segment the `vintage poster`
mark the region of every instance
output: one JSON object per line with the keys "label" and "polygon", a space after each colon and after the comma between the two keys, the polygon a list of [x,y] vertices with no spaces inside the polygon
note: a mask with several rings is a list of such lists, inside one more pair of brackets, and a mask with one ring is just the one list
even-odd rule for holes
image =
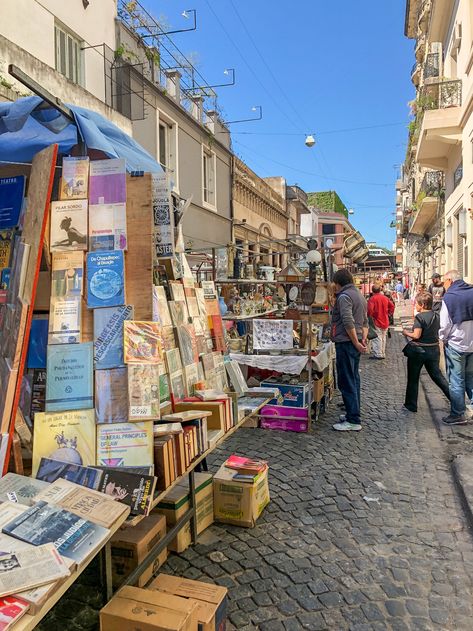
{"label": "vintage poster", "polygon": [[174,256],[174,225],[169,182],[168,176],[164,173],[156,173],[152,175],[152,196],[154,227],[154,243],[155,259],[161,259],[165,258],[172,259]]}

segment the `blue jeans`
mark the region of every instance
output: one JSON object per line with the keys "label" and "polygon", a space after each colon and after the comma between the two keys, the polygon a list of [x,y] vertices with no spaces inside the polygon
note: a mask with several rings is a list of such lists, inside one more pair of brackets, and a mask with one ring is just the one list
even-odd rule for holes
{"label": "blue jeans", "polygon": [[457,351],[451,347],[445,347],[446,364],[451,402],[451,412],[452,416],[461,416],[466,412],[465,397],[465,392],[469,399],[473,400],[473,353],[464,353]]}
{"label": "blue jeans", "polygon": [[341,392],[346,411],[346,420],[350,423],[358,424],[361,423],[360,412],[360,375],[359,371],[360,355],[351,342],[340,342],[335,344],[336,348],[336,363],[338,384],[338,388]]}

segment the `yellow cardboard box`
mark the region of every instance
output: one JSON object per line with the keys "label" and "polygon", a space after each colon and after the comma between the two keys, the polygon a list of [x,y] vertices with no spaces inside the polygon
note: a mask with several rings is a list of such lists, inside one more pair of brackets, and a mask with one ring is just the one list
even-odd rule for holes
{"label": "yellow cardboard box", "polygon": [[236,471],[222,466],[214,477],[213,489],[214,493],[214,511],[215,521],[247,527],[254,527],[255,523],[270,500],[268,480],[268,467],[256,477],[252,483],[237,481],[233,480]]}
{"label": "yellow cardboard box", "polygon": [[[196,501],[197,533],[199,534],[212,524],[214,520],[213,493],[212,484],[212,475],[208,473],[196,472],[195,477]],[[174,487],[158,505],[155,511],[165,516],[168,528],[169,530],[180,519],[189,508],[189,488],[187,479]],[[181,553],[191,544],[191,537],[190,522],[177,534],[175,539],[168,546],[169,550]]]}

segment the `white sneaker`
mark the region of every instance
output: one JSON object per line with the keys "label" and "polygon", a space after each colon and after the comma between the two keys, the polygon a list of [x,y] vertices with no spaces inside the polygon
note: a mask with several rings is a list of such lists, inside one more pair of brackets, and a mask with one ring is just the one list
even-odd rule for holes
{"label": "white sneaker", "polygon": [[360,431],[362,428],[361,424],[356,424],[350,423],[345,420],[344,422],[337,423],[332,426],[334,430],[339,431]]}

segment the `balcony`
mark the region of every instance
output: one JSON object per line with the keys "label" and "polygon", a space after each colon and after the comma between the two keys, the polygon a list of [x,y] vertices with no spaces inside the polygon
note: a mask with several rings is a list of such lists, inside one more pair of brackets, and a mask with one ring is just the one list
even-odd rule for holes
{"label": "balcony", "polygon": [[443,173],[440,171],[430,171],[425,174],[420,189],[417,199],[417,208],[413,213],[409,222],[409,233],[417,235],[423,235],[428,233],[429,229],[436,220],[440,201],[443,197],[444,193],[444,184]]}
{"label": "balcony", "polygon": [[426,39],[425,35],[421,35],[417,40],[416,46],[415,49],[415,57],[418,62],[422,62],[422,61],[424,57],[426,44]]}
{"label": "balcony", "polygon": [[411,73],[411,78],[412,82],[416,87],[419,85],[421,73],[421,67],[419,63],[415,62],[412,68]]}
{"label": "balcony", "polygon": [[430,16],[431,6],[432,5],[431,0],[421,0],[418,5],[418,28],[420,32],[425,33],[427,28],[429,16]]}
{"label": "balcony", "polygon": [[441,61],[439,53],[427,53],[424,65],[423,74],[424,82],[427,81],[430,83],[429,79],[438,79],[440,76],[440,65]]}
{"label": "balcony", "polygon": [[419,106],[423,112],[423,117],[417,144],[416,160],[421,167],[445,170],[447,166],[447,154],[452,145],[458,145],[461,141],[461,129],[460,125],[462,97],[462,80],[449,80],[424,85],[419,100]]}

